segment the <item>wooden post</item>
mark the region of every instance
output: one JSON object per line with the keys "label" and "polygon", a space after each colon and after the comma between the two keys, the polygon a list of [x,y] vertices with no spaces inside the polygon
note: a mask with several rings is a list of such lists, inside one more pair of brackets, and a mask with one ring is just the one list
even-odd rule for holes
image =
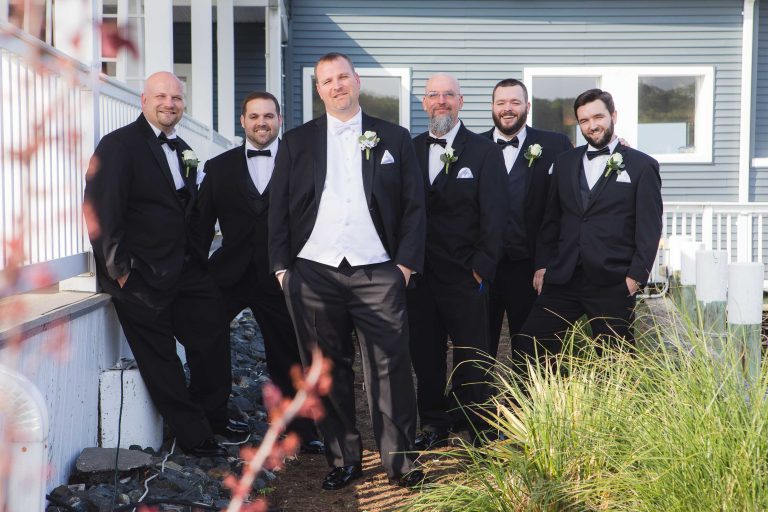
{"label": "wooden post", "polygon": [[698,326],[711,340],[710,348],[716,353],[721,353],[724,336],[726,332],[726,316],[728,273],[728,255],[726,251],[719,251],[705,250],[696,252],[696,296],[698,315]]}
{"label": "wooden post", "polygon": [[762,263],[739,262],[728,265],[728,305],[727,309],[729,332],[737,354],[743,355],[744,361],[744,370],[749,381],[754,382],[759,378],[760,373],[762,308],[764,267]]}

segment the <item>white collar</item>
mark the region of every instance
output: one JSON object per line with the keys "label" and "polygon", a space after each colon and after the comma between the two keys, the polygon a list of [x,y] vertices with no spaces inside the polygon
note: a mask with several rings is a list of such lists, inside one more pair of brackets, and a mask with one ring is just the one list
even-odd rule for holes
{"label": "white collar", "polygon": [[[279,141],[279,137],[277,137],[266,147],[262,149],[271,151],[271,156],[273,157],[276,155],[277,147]],[[260,150],[257,148],[246,138],[245,143],[245,147],[246,155],[248,150]]]}
{"label": "white collar", "polygon": [[493,137],[494,143],[498,139],[503,139],[509,141],[516,136],[520,142],[525,139],[527,134],[527,127],[525,124],[517,133],[511,136],[507,136],[499,131],[498,128],[494,128],[494,132]]}
{"label": "white collar", "polygon": [[430,130],[429,135],[434,138],[441,138],[446,140],[446,147],[452,147],[453,143],[461,125],[460,119],[454,126],[451,130],[441,137],[436,137]]}

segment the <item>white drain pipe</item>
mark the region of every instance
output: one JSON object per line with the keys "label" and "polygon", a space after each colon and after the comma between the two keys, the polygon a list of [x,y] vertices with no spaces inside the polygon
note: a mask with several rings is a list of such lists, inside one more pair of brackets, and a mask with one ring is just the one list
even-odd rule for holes
{"label": "white drain pipe", "polygon": [[41,511],[45,509],[45,492],[47,457],[48,421],[47,409],[43,397],[35,385],[24,376],[0,363],[0,442],[8,445],[8,450],[2,450],[9,459],[7,460],[9,472],[0,479],[0,510],[4,505],[6,512],[20,512]]}

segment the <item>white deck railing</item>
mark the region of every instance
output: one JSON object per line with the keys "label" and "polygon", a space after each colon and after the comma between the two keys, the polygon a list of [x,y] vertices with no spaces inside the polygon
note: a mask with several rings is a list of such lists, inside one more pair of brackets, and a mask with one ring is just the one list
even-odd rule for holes
{"label": "white deck railing", "polygon": [[[82,203],[85,170],[96,143],[105,134],[133,121],[140,112],[140,94],[111,78],[94,74],[86,66],[10,25],[0,22],[0,190],[0,270],[20,265],[19,278],[12,283],[0,275],[0,297],[29,290],[89,272],[89,245],[82,213]],[[204,160],[231,147],[230,141],[195,119],[185,116],[179,126],[179,133],[195,150],[200,159]]]}
{"label": "white deck railing", "polygon": [[[706,249],[726,251],[731,262],[756,262],[765,263],[765,257],[768,252],[768,203],[727,203],[721,202],[707,203],[665,202],[664,207],[664,226],[663,237],[678,236],[688,237],[697,242],[703,243]],[[768,280],[768,267],[764,278]]]}

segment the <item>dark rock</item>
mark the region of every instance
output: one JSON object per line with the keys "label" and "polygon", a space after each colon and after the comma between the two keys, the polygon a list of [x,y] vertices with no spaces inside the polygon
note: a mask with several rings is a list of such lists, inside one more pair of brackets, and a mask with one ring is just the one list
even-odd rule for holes
{"label": "dark rock", "polygon": [[[114,471],[116,459],[116,448],[86,448],[81,453],[76,462],[76,470],[85,473],[93,473],[105,471]],[[152,456],[139,451],[120,449],[117,459],[117,468],[119,472],[124,472],[150,466],[152,463]]]}

